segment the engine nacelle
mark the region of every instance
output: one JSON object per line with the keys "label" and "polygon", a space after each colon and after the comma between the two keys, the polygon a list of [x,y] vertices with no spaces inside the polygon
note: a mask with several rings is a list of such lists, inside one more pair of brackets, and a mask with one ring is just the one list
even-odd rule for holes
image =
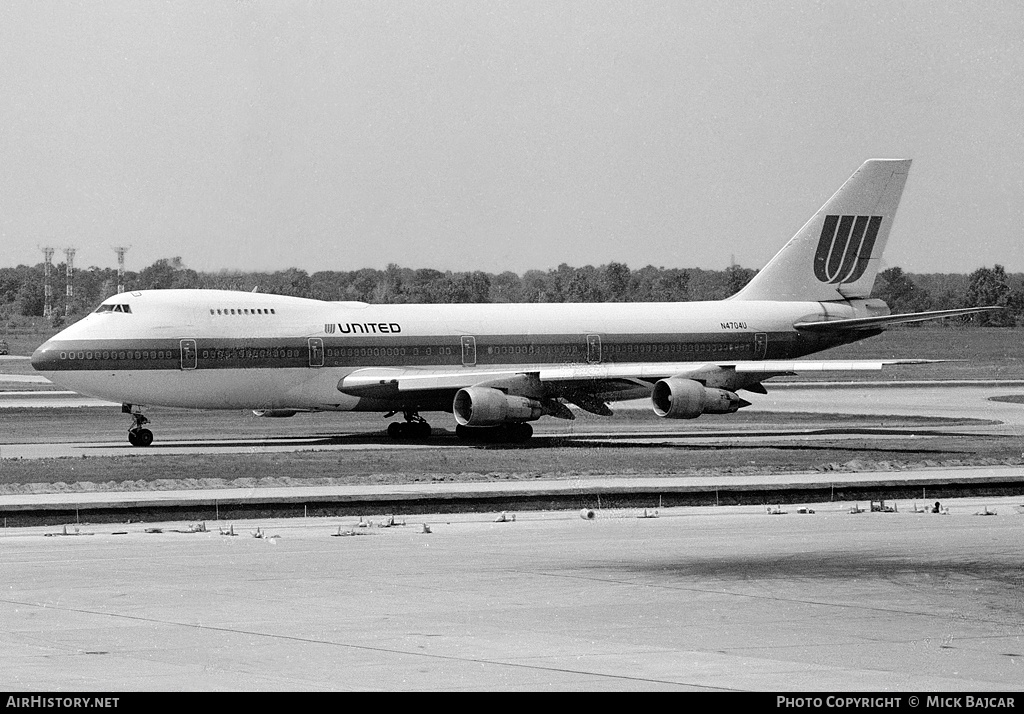
{"label": "engine nacelle", "polygon": [[270,409],[266,410],[253,410],[253,414],[258,417],[279,418],[284,418],[291,417],[297,414],[298,410],[274,409]]}
{"label": "engine nacelle", "polygon": [[544,413],[540,401],[521,396],[508,395],[498,389],[487,387],[471,387],[461,389],[456,393],[453,403],[453,412],[458,425],[477,427],[496,426],[503,423],[532,421],[537,419]]}
{"label": "engine nacelle", "polygon": [[694,380],[676,377],[658,381],[654,386],[651,397],[654,411],[659,417],[677,419],[689,419],[696,418],[705,413],[732,413],[749,403],[734,393],[723,389],[709,388]]}

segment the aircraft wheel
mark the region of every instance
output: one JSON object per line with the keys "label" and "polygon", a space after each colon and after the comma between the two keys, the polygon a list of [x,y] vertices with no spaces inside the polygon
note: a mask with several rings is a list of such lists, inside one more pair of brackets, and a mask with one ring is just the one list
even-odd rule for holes
{"label": "aircraft wheel", "polygon": [[456,436],[463,440],[481,443],[496,443],[505,439],[506,428],[502,425],[497,426],[475,427],[470,427],[462,425],[456,425]]}
{"label": "aircraft wheel", "polygon": [[508,430],[508,441],[515,443],[522,443],[527,441],[533,436],[533,429],[531,425],[527,423],[514,423],[509,425]]}
{"label": "aircraft wheel", "polygon": [[414,438],[425,439],[430,437],[432,432],[431,426],[426,421],[422,421],[410,424]]}
{"label": "aircraft wheel", "polygon": [[147,429],[131,429],[128,433],[128,443],[134,447],[146,447],[153,444],[153,432]]}
{"label": "aircraft wheel", "polygon": [[526,423],[507,423],[496,426],[484,427],[468,427],[461,425],[456,426],[456,435],[459,439],[477,441],[483,443],[522,443],[530,439],[533,434],[533,429],[531,425]]}
{"label": "aircraft wheel", "polygon": [[403,424],[399,422],[393,422],[388,425],[387,432],[390,437],[394,439],[402,438],[404,434]]}

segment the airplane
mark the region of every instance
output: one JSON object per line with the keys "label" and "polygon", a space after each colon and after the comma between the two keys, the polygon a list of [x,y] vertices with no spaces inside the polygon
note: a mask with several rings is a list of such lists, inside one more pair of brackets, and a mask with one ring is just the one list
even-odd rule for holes
{"label": "airplane", "polygon": [[127,439],[134,446],[149,446],[154,439],[141,405],[209,409],[249,409],[264,417],[288,417],[300,412],[354,411],[404,415],[386,429],[393,439],[428,438],[432,429],[420,412],[451,412],[460,438],[524,443],[534,433],[530,423],[544,416],[573,420],[573,407],[598,415],[611,415],[610,402],[648,397],[657,416],[676,420],[731,413],[751,404],[736,392],[768,393],[762,383],[773,377],[809,372],[879,370],[885,365],[916,364],[927,360],[895,359],[866,361],[802,360],[797,358],[879,334],[885,326],[968,314],[997,308],[981,307],[892,315],[883,300],[869,298],[912,161],[908,159],[867,160],[744,288],[726,300],[694,302],[559,304],[376,304],[324,301],[252,292],[188,289],[130,291],[105,299],[95,311],[42,344],[31,356],[33,367],[55,383],[73,391],[122,404],[122,411],[133,416]]}

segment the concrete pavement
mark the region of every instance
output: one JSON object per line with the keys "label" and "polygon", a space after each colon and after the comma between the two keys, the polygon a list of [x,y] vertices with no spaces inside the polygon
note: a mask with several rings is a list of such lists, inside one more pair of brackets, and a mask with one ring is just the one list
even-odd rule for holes
{"label": "concrete pavement", "polygon": [[836,504],[819,506],[814,514],[770,514],[758,507],[667,509],[650,519],[637,510],[602,509],[592,521],[571,512],[527,512],[498,523],[494,514],[426,514],[385,529],[382,515],[367,513],[362,529],[355,518],[269,520],[209,523],[207,532],[186,533],[183,524],[70,527],[67,537],[54,527],[0,530],[0,566],[5,574],[0,606],[6,641],[0,652],[0,686],[19,691],[562,691],[1019,692],[1024,649],[1024,615],[1020,607],[1021,516],[1017,499],[967,499],[948,502],[951,514],[851,513]]}

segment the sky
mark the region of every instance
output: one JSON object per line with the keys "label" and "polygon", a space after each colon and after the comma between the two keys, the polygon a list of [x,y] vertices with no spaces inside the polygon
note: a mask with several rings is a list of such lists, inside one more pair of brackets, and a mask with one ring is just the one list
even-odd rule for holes
{"label": "sky", "polygon": [[41,247],[76,248],[75,266],[114,267],[116,246],[126,246],[129,271],[172,256],[198,271],[351,270],[388,266],[498,272],[603,264],[681,268],[762,267],[867,158],[914,159],[883,265],[911,272],[963,273],[1000,263],[1010,272],[1024,272],[1024,6],[1019,0],[811,1],[740,2],[735,0],[411,1],[109,0],[82,2],[8,0],[0,4],[0,267],[42,263]]}

